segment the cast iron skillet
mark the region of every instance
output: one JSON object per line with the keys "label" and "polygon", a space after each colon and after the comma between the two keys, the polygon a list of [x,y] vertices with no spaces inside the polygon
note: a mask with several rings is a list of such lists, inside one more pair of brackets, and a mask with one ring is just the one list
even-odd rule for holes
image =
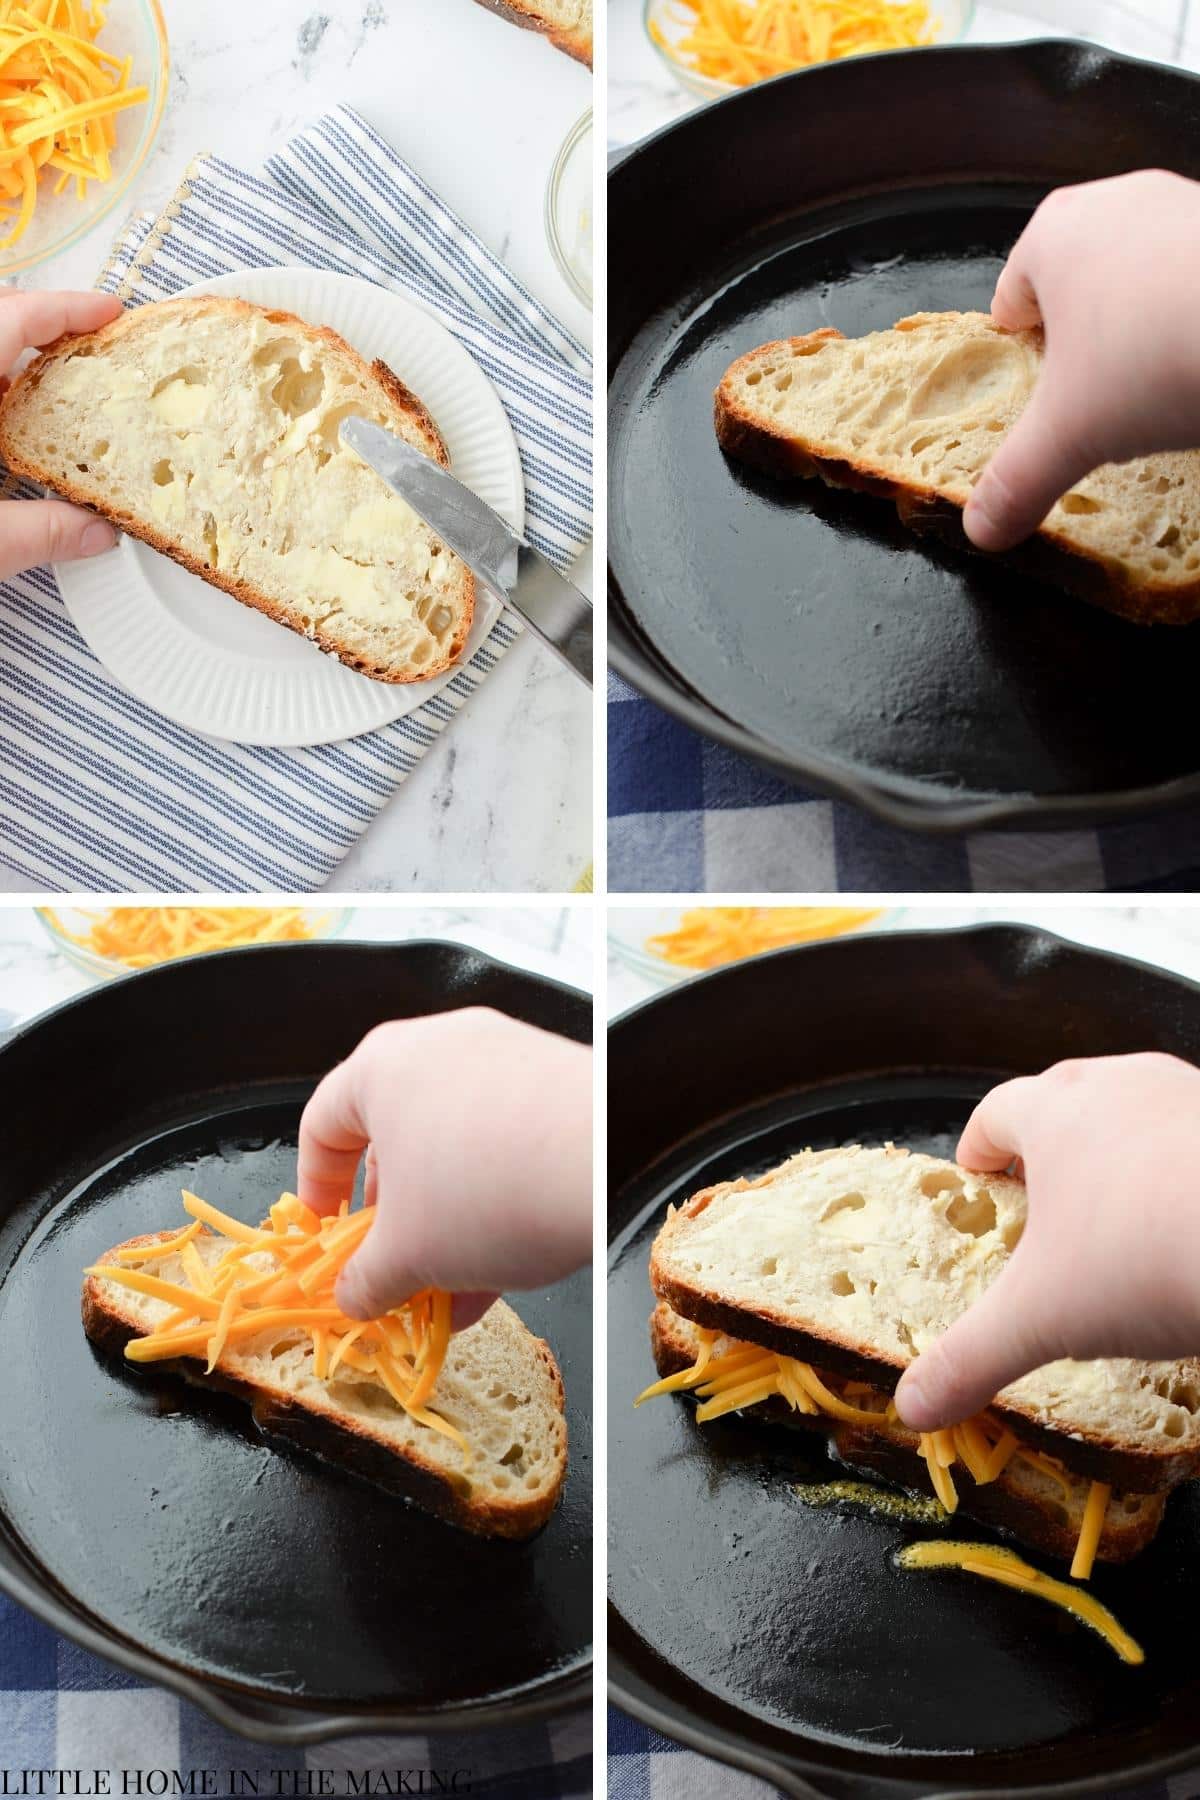
{"label": "cast iron skillet", "polygon": [[[892,1141],[949,1156],[972,1103],[996,1080],[1071,1056],[1160,1048],[1200,1061],[1200,989],[1183,979],[1018,926],[988,926],[965,931],[883,935],[776,953],[688,983],[627,1013],[611,1027],[608,1056],[610,1205],[609,1348],[610,1683],[615,1702],[670,1736],[765,1777],[789,1794],[899,1800],[903,1796],[1101,1792],[1184,1764],[1200,1746],[1199,1490],[1176,1491],[1156,1542],[1125,1569],[1099,1568],[1092,1585],[1148,1652],[1142,1668],[1124,1666],[1101,1640],[1048,1605],[957,1573],[899,1572],[890,1560],[900,1542],[929,1532],[871,1516],[804,1507],[791,1486],[832,1472],[822,1445],[808,1434],[732,1417],[698,1428],[686,1398],[661,1398],[633,1412],[631,1400],[654,1375],[647,1334],[649,1244],[667,1206],[715,1180],[763,1171],[805,1145]],[[989,1537],[971,1522],[951,1534]]]}
{"label": "cast iron skillet", "polygon": [[852,337],[921,310],[987,309],[1001,263],[1038,199],[1050,187],[1157,164],[1200,176],[1200,86],[1195,77],[1078,44],[1042,42],[1009,47],[960,47],[855,59],[776,80],[695,112],[637,146],[613,172],[609,184],[610,400],[610,662],[623,677],[683,722],[808,787],[851,799],[893,824],[932,831],[1090,822],[1147,812],[1200,793],[1192,702],[1200,672],[1200,629],[1136,628],[989,561],[914,538],[887,504],[806,482],[781,483],[723,458],[712,430],[712,392],[730,361],[762,342],[832,324]]}
{"label": "cast iron skillet", "polygon": [[[346,1055],[371,1026],[386,1019],[482,1003],[581,1041],[591,1032],[587,997],[448,943],[290,945],[228,952],[126,978],[45,1014],[0,1050],[0,1096],[7,1132],[0,1172],[0,1366],[5,1370],[0,1468],[0,1587],[40,1617],[93,1651],[192,1700],[225,1725],[255,1739],[299,1745],[360,1731],[432,1731],[550,1715],[587,1696],[591,1640],[590,1283],[586,1273],[550,1291],[516,1297],[522,1317],[555,1348],[567,1389],[571,1462],[564,1502],[543,1531],[525,1545],[479,1541],[334,1468],[260,1438],[247,1407],[231,1396],[202,1393],[165,1374],[129,1370],[93,1349],[79,1324],[81,1268],[119,1240],[181,1219],[181,1185],[253,1222],[294,1178],[298,1114],[317,1077]],[[461,1092],[462,1129],[488,1133],[488,1093]]]}

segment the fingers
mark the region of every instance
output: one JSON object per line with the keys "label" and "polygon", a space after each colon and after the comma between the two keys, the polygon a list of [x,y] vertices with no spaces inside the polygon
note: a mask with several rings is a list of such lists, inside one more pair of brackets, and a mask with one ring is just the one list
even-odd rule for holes
{"label": "fingers", "polygon": [[122,313],[122,303],[113,296],[96,292],[14,292],[0,298],[0,366],[8,370],[25,348],[50,344],[63,335],[93,331]]}
{"label": "fingers", "polygon": [[343,1201],[350,1199],[368,1135],[360,1110],[357,1075],[351,1058],[334,1068],[319,1084],[302,1113],[298,1146],[297,1191],[302,1202],[322,1217],[336,1211]]}
{"label": "fingers", "polygon": [[1057,500],[1096,465],[1081,445],[1077,431],[1064,423],[1071,415],[1047,360],[1028,406],[983,472],[964,510],[964,529],[979,549],[994,552],[1007,550],[1032,535]]}
{"label": "fingers", "polygon": [[452,1305],[452,1329],[456,1332],[466,1329],[479,1320],[499,1296],[490,1292],[484,1293],[464,1292],[453,1295]]}
{"label": "fingers", "polygon": [[429,1283],[400,1252],[396,1233],[386,1230],[386,1221],[380,1218],[368,1233],[361,1246],[343,1270],[335,1288],[335,1301],[344,1313],[357,1320],[370,1320],[401,1304]]}
{"label": "fingers", "polygon": [[1004,1271],[982,1296],[911,1364],[896,1389],[895,1402],[904,1424],[923,1433],[959,1423],[986,1408],[1005,1385],[1052,1359],[1036,1305],[1027,1290],[1028,1263],[1017,1253]]}
{"label": "fingers", "polygon": [[1021,1118],[1035,1078],[1023,1077],[1003,1083],[992,1089],[976,1107],[965,1126],[956,1150],[955,1161],[969,1170],[993,1172],[1006,1169],[1021,1152]]}
{"label": "fingers", "polygon": [[60,500],[0,502],[0,580],[43,563],[72,561],[95,555],[112,548],[118,539],[112,526],[83,509]]}
{"label": "fingers", "polygon": [[1041,309],[1029,269],[1025,252],[1025,238],[1021,237],[998,279],[991,306],[991,316],[996,326],[1009,331],[1037,328],[1043,322]]}

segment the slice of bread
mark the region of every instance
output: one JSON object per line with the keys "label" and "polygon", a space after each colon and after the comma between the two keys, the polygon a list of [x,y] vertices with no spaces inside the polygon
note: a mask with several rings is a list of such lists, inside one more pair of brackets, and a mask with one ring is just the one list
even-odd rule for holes
{"label": "slice of bread", "polygon": [[[173,1369],[197,1384],[230,1389],[250,1401],[263,1431],[281,1435],[329,1462],[346,1467],[475,1534],[524,1539],[542,1526],[557,1504],[567,1472],[567,1432],[563,1383],[553,1354],[503,1301],[496,1301],[477,1324],[453,1336],[428,1404],[467,1438],[468,1455],[453,1441],[408,1416],[374,1375],[342,1364],[331,1381],[313,1374],[311,1339],[302,1330],[277,1328],[227,1347],[210,1377],[201,1358],[156,1365]],[[168,1303],[92,1274],[83,1281],[82,1310],[85,1333],[103,1350],[119,1355],[132,1337],[146,1336],[173,1310]],[[193,1241],[206,1265],[229,1249],[227,1240],[203,1230]],[[191,1287],[178,1254],[154,1263],[154,1273],[167,1281]],[[98,1266],[117,1262],[116,1251],[178,1235],[165,1232],[136,1237],[106,1253]],[[261,1250],[246,1257],[246,1266],[267,1272],[277,1260]]]}
{"label": "slice of bread", "polygon": [[[1026,1545],[1067,1561],[1072,1558],[1079,1538],[1090,1484],[1084,1478],[1068,1476],[1069,1493],[1045,1471],[1015,1457],[994,1481],[979,1486],[960,1462],[953,1471],[960,1513],[1009,1533]],[[933,1492],[927,1466],[919,1453],[916,1435],[897,1425],[881,1431],[795,1412],[782,1400],[772,1399],[747,1409],[752,1414],[825,1432],[840,1463],[927,1499]],[[1154,1537],[1162,1518],[1165,1501],[1162,1494],[1145,1495],[1114,1490],[1110,1498],[1096,1554],[1101,1561],[1124,1562],[1139,1554]],[[702,1344],[695,1327],[660,1301],[651,1317],[651,1345],[659,1375],[673,1374],[694,1364]],[[712,1348],[718,1360],[732,1341],[720,1336]],[[855,1402],[871,1409],[873,1397],[863,1394]]]}
{"label": "slice of bread", "polygon": [[[819,476],[830,486],[862,489],[894,500],[904,522],[973,549],[962,528],[961,513],[983,469],[1028,402],[1040,370],[1044,347],[1041,332],[1002,332],[982,313],[917,314],[889,329],[851,340],[831,328],[763,345],[730,366],[715,393],[717,437],[726,453],[780,476]],[[1030,545],[1017,554],[1023,567],[1138,623],[1188,623],[1200,616],[1200,451],[1158,454],[1097,469],[1055,505]]]}
{"label": "slice of bread", "polygon": [[[949,1162],[888,1145],[803,1152],[754,1181],[732,1181],[701,1191],[670,1216],[655,1239],[649,1264],[653,1292],[686,1318],[891,1392],[906,1365],[965,1311],[1003,1269],[1025,1226],[1025,1185],[1006,1175],[975,1175]],[[1044,1448],[1076,1473],[1141,1493],[1161,1492],[1200,1473],[1200,1361],[1148,1362],[1129,1358],[1088,1361],[1058,1360],[1003,1388],[992,1408],[1030,1448]]]}
{"label": "slice of bread", "polygon": [[543,33],[555,47],[591,68],[593,61],[593,0],[478,0],[487,9],[520,26]]}
{"label": "slice of bread", "polygon": [[390,430],[445,467],[448,453],[427,410],[381,361],[369,364],[333,331],[241,300],[201,297],[138,306],[96,332],[61,339],[29,364],[0,403],[0,455],[9,467],[96,511],[246,604],[308,638],[348,666],[380,682],[424,680],[446,669],[463,652],[474,612],[474,580],[464,564],[338,437],[341,419],[358,414]]}

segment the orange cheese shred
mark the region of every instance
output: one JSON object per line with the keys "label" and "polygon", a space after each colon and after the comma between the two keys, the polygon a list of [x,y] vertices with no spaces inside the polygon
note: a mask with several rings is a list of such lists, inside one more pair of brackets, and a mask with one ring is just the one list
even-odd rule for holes
{"label": "orange cheese shred", "polygon": [[[320,1218],[291,1193],[281,1196],[259,1228],[247,1225],[186,1190],[182,1201],[193,1222],[185,1231],[151,1246],[139,1246],[85,1272],[165,1304],[170,1310],[147,1334],[131,1339],[125,1352],[128,1361],[146,1364],[183,1357],[201,1357],[212,1374],[229,1348],[271,1332],[311,1346],[314,1378],[331,1383],[343,1366],[375,1378],[408,1417],[470,1452],[465,1436],[436,1406],[437,1383],[449,1348],[452,1325],[452,1296],[429,1288],[380,1318],[365,1322],[350,1319],[335,1303],[337,1278],[375,1222],[372,1208]],[[171,1279],[139,1265],[176,1259],[183,1281]],[[212,1238],[220,1240],[219,1253],[212,1254]]]}
{"label": "orange cheese shred", "polygon": [[[846,1396],[865,1397],[875,1391],[862,1382],[843,1382],[838,1393],[806,1363],[748,1343],[726,1338],[718,1351],[719,1333],[695,1328],[701,1343],[693,1365],[652,1383],[636,1398],[635,1405],[671,1392],[695,1391],[700,1402],[695,1416],[700,1424],[776,1397],[797,1411],[844,1421],[886,1434],[904,1430],[892,1401],[875,1410],[853,1404]],[[1069,1494],[1070,1478],[1054,1457],[1028,1449],[989,1411],[952,1428],[918,1435],[917,1450],[926,1465],[933,1491],[948,1515],[958,1508],[958,1496],[951,1470],[960,1462],[979,1486],[997,1479],[1013,1458],[1019,1458],[1055,1480]],[[1106,1518],[1111,1490],[1104,1483],[1091,1483],[1070,1573],[1078,1580],[1090,1577]]]}
{"label": "orange cheese shred", "polygon": [[906,1545],[895,1556],[899,1568],[957,1568],[1050,1601],[1099,1633],[1122,1660],[1130,1664],[1141,1664],[1145,1659],[1143,1649],[1120,1625],[1112,1613],[1093,1595],[1043,1573],[1009,1549],[982,1543],[926,1541]]}

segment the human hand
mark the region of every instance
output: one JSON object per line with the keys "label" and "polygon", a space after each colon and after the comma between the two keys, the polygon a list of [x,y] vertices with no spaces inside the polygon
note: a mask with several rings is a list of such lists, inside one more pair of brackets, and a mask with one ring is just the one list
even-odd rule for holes
{"label": "human hand", "polygon": [[[60,499],[0,501],[0,580],[45,562],[69,561],[97,554],[114,546],[117,535],[112,526],[83,509]],[[73,293],[12,291],[0,297],[0,370],[11,371],[25,348],[50,344],[62,335],[93,331],[121,313],[121,302],[112,296],[89,292]]]}
{"label": "human hand", "polygon": [[1200,1069],[1171,1056],[1148,1053],[1061,1062],[1038,1076],[1015,1079],[993,1089],[974,1111],[958,1144],[957,1161],[975,1171],[1001,1171],[1019,1158],[1029,1194],[1026,1228],[1005,1269],[974,1304],[908,1367],[895,1395],[904,1423],[923,1432],[956,1423],[986,1407],[1005,1384],[1057,1358],[1127,1357],[1174,1359],[1200,1351]]}
{"label": "human hand", "polygon": [[335,1293],[339,1307],[356,1320],[374,1318],[429,1286],[454,1292],[454,1327],[461,1330],[481,1316],[501,1288],[528,1288],[561,1279],[589,1260],[591,1252],[591,1053],[579,1045],[487,1009],[475,1008],[381,1025],[320,1083],[301,1117],[298,1162],[298,1196],[318,1214],[330,1214],[350,1194],[364,1150],[368,1150],[365,1199],[378,1207],[378,1218],[342,1275]]}
{"label": "human hand", "polygon": [[1018,241],[999,280],[992,305],[992,317],[1002,329],[1045,327],[1045,357],[1031,400],[976,484],[963,516],[966,533],[984,551],[1003,551],[1029,536],[1068,489],[1102,463],[1200,445],[1200,343],[1195,332],[1195,296],[1200,287],[1200,183],[1154,169],[1058,190],[1045,199]]}

